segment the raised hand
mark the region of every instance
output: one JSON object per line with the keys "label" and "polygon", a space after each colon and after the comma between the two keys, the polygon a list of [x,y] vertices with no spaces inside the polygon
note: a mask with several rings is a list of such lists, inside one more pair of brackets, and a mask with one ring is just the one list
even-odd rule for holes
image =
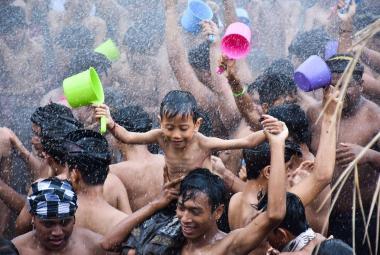
{"label": "raised hand", "polygon": [[95,109],[94,110],[96,119],[101,119],[99,118],[105,117],[107,120],[107,127],[112,129],[114,127],[115,123],[111,116],[109,107],[105,104],[102,104],[98,105],[94,105]]}
{"label": "raised hand", "polygon": [[284,141],[288,136],[288,130],[285,124],[285,123],[279,121],[275,118],[269,115],[263,115],[263,120],[261,123],[264,129],[266,136],[269,141],[269,142],[278,141],[276,140]]}

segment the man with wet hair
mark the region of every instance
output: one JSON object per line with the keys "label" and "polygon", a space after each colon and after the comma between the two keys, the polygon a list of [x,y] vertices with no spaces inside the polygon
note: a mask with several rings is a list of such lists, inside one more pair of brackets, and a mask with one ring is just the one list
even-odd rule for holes
{"label": "man with wet hair", "polygon": [[100,246],[101,236],[89,230],[73,226],[76,224],[77,196],[70,182],[66,180],[62,180],[55,178],[48,178],[34,183],[31,188],[32,192],[28,197],[28,203],[33,220],[33,230],[12,240],[18,250],[20,255],[49,254],[53,253],[58,255],[79,254],[107,254]]}
{"label": "man with wet hair", "polygon": [[108,147],[108,142],[103,136],[96,132],[89,130],[78,130],[68,134],[65,139],[67,163],[69,170],[70,178],[77,192],[78,200],[81,205],[77,212],[76,217],[78,225],[89,229],[95,232],[103,235],[118,224],[123,219],[127,216],[127,214],[112,207],[105,199],[103,192],[103,187],[108,174],[111,156]]}
{"label": "man with wet hair", "polygon": [[[128,193],[132,210],[135,211],[141,208],[154,200],[155,197],[160,194],[163,184],[163,170],[165,163],[163,155],[149,153],[147,145],[124,144],[112,138],[112,143],[122,152],[123,160],[122,162],[116,164],[110,165],[110,172],[116,175],[123,183]],[[113,114],[114,121],[129,131],[141,133],[150,131],[152,128],[152,121],[150,117],[141,106],[130,106],[116,110]]]}
{"label": "man with wet hair", "polygon": [[[380,107],[362,96],[362,84],[363,66],[358,62],[355,67],[344,98],[342,114],[338,131],[339,137],[337,138],[336,163],[332,184],[336,183],[339,177],[350,163],[357,157],[362,150],[380,130]],[[354,174],[353,171],[342,189],[339,197],[330,217],[330,224],[329,229],[331,234],[335,237],[341,239],[350,245],[352,244],[352,209],[353,197],[352,195]],[[359,173],[359,183],[365,214],[368,215],[376,185],[380,163],[380,153],[379,151],[380,141],[377,141],[373,147],[367,151],[358,163]],[[341,77],[343,72],[353,57],[346,54],[341,54],[330,57],[326,62],[332,73],[332,79],[331,83],[334,87]],[[317,151],[320,131],[322,127],[316,121],[326,102],[326,98],[321,102],[311,108],[308,114],[311,123],[313,123],[312,132],[313,133],[311,147],[312,152]],[[359,216],[361,213],[357,204],[356,219],[356,236],[364,236],[365,223],[363,223]],[[363,245],[359,237],[356,242],[357,250],[364,254],[369,254],[369,248],[367,242]],[[369,226],[369,236],[375,236],[376,230],[376,216],[372,216]]]}

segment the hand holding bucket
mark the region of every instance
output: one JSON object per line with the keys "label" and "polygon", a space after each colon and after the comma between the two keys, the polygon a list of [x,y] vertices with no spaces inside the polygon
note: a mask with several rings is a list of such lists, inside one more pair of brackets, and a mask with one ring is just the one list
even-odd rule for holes
{"label": "hand holding bucket", "polygon": [[[188,5],[181,18],[181,24],[184,29],[189,32],[196,34],[200,32],[201,30],[201,22],[204,21],[209,21],[213,18],[213,14],[212,10],[206,3],[201,0],[189,0]],[[209,35],[209,40],[212,41],[214,40],[213,35]]]}
{"label": "hand holding bucket", "polygon": [[[104,101],[104,94],[102,85],[98,75],[95,69],[92,67],[85,71],[67,78],[63,82],[63,86],[64,94],[69,104],[73,108],[77,108],[82,106],[86,106],[96,104],[102,104]],[[103,134],[106,132],[106,118],[102,117],[100,120],[100,133]]]}
{"label": "hand holding bucket", "polygon": [[[249,27],[243,23],[239,22],[235,22],[228,26],[224,36],[223,36],[221,44],[221,48],[222,54],[230,59],[238,60],[243,58],[247,56],[250,50],[251,44],[251,31]],[[223,66],[218,68],[217,73],[222,73],[224,70]]]}
{"label": "hand holding bucket", "polygon": [[329,68],[323,59],[316,55],[311,56],[304,62],[298,67],[294,74],[294,79],[299,88],[307,92],[328,86],[330,85],[331,81],[331,72]]}

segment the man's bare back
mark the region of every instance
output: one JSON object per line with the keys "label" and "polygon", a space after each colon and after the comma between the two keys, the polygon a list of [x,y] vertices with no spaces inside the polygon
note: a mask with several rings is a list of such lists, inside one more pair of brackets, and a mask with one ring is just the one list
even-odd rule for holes
{"label": "man's bare back", "polygon": [[163,179],[163,169],[165,165],[165,161],[163,155],[154,155],[152,154],[140,160],[129,160],[116,164],[110,166],[110,172],[118,176],[124,185],[127,191],[132,211],[135,211],[143,207],[154,200],[160,193],[164,182]]}

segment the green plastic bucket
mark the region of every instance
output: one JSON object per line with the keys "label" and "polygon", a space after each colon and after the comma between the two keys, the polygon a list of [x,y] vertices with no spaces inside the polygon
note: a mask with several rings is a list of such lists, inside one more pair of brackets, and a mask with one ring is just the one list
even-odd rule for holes
{"label": "green plastic bucket", "polygon": [[114,42],[110,39],[109,39],[103,43],[96,48],[95,49],[94,51],[98,53],[102,54],[107,57],[110,61],[115,61],[119,59],[120,55],[120,53],[117,47]]}
{"label": "green plastic bucket", "polygon": [[[102,85],[98,75],[96,71],[92,66],[89,69],[85,71],[72,76],[67,78],[63,82],[63,86],[64,94],[69,104],[73,108],[77,108],[82,106],[86,106],[94,104],[102,104],[104,101],[104,93]],[[106,119],[104,116],[100,121],[100,133],[103,134],[106,132]]]}

